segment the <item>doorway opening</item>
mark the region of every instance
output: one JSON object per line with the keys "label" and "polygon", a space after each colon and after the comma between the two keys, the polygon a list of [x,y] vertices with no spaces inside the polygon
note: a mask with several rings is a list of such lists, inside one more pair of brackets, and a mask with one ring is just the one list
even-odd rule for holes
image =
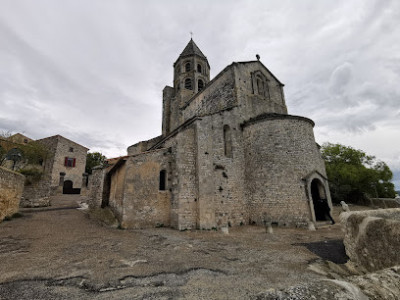
{"label": "doorway opening", "polygon": [[313,203],[316,221],[326,221],[328,220],[327,211],[329,214],[329,206],[324,185],[322,183],[319,179],[313,179],[311,183],[311,192]]}
{"label": "doorway opening", "polygon": [[73,182],[70,180],[65,180],[63,184],[63,194],[80,194],[80,188],[73,188]]}

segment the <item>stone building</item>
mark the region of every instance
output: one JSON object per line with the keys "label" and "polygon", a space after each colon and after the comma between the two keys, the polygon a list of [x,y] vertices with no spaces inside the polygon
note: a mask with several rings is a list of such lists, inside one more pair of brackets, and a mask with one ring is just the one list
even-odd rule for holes
{"label": "stone building", "polygon": [[86,185],[86,176],[85,171],[87,152],[89,149],[60,135],[57,135],[37,140],[37,141],[45,145],[49,149],[51,154],[49,159],[46,162],[45,169],[48,169],[50,186],[54,194],[79,194],[82,187]]}
{"label": "stone building", "polygon": [[[0,145],[5,151],[0,151],[0,153],[3,153],[1,163],[3,167],[21,172],[26,175],[26,179],[21,202],[21,207],[27,207],[46,206],[50,205],[50,196],[60,194],[76,194],[80,193],[82,187],[86,188],[87,178],[85,171],[86,159],[88,148],[80,145],[59,135],[49,137],[35,141],[18,133],[6,139],[0,139]],[[38,163],[32,164],[24,160],[23,156],[23,151],[32,146],[32,142],[36,142],[45,146],[48,151],[47,158]],[[34,177],[32,174],[40,174],[39,179]]]}
{"label": "stone building", "polygon": [[205,55],[191,39],[173,65],[174,73],[173,86],[166,86],[163,91],[162,135],[147,141],[142,141],[127,148],[128,155],[120,158],[104,169],[95,170],[91,183],[91,206],[109,206],[114,212],[123,227],[139,228],[156,226],[161,224],[182,230],[187,229],[207,229],[269,222],[284,226],[306,226],[310,221],[317,222],[313,203],[321,198],[331,202],[324,162],[314,138],[312,120],[288,114],[283,91],[283,84],[258,60],[232,63],[210,81],[210,65]]}

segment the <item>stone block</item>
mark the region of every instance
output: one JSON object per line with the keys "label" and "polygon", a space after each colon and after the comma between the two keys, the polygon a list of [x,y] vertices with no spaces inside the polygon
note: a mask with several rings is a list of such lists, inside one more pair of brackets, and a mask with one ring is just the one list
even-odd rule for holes
{"label": "stone block", "polygon": [[345,228],[345,233],[344,244],[346,249],[346,253],[350,258],[351,261],[367,271],[373,271],[393,266],[400,264],[400,257],[399,253],[400,245],[400,208],[388,209],[372,210],[357,212],[345,212],[340,215],[341,221]]}

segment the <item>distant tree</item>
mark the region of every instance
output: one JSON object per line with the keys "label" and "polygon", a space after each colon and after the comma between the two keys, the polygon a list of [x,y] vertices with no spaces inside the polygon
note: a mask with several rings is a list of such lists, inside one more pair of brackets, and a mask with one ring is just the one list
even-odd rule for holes
{"label": "distant tree", "polygon": [[17,143],[9,139],[11,136],[10,132],[2,132],[0,135],[0,165],[2,165],[4,161],[9,160],[14,160],[14,167],[17,160],[23,163],[19,166],[34,165],[40,165],[49,157],[50,153],[46,146],[36,141],[31,141],[25,144]]}
{"label": "distant tree", "polygon": [[350,202],[360,202],[367,196],[372,197],[391,198],[395,198],[394,184],[391,182],[393,175],[389,167],[384,162],[376,160],[375,156],[369,156],[363,151],[339,144],[334,144],[328,143],[323,145],[321,149],[323,158],[324,158],[328,177],[330,184],[330,188],[333,201],[337,203],[343,200]]}
{"label": "distant tree", "polygon": [[106,158],[106,156],[105,156],[99,152],[95,152],[91,153],[88,153],[87,155],[85,172],[89,174],[92,174],[92,169],[97,166],[101,165],[105,162]]}

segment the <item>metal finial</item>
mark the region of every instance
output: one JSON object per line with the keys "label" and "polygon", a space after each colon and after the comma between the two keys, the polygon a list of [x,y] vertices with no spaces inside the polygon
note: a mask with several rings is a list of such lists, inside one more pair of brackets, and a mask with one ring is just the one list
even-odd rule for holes
{"label": "metal finial", "polygon": [[260,60],[260,56],[261,55],[257,54],[256,55],[257,60]]}
{"label": "metal finial", "polygon": [[193,38],[193,33],[194,32],[190,31],[191,39]]}

